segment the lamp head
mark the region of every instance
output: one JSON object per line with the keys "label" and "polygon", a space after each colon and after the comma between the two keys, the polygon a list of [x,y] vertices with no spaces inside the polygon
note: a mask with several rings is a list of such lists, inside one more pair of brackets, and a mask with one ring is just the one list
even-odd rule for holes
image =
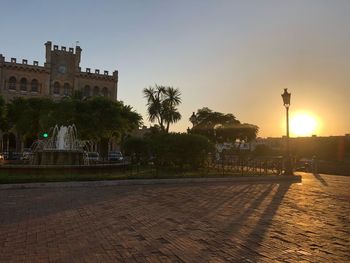
{"label": "lamp head", "polygon": [[283,101],[285,107],[289,107],[290,105],[290,103],[291,93],[288,93],[287,89],[288,88],[284,89],[284,93],[282,94],[281,94]]}

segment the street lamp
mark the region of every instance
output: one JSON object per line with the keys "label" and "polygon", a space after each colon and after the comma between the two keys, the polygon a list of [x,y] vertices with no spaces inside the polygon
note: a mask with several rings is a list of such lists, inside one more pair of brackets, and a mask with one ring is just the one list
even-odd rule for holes
{"label": "street lamp", "polygon": [[287,89],[284,89],[284,93],[282,94],[281,94],[283,101],[283,103],[286,109],[286,142],[287,146],[286,149],[285,168],[284,174],[287,175],[293,175],[292,167],[291,162],[290,152],[289,139],[289,111],[290,103],[291,93],[288,93]]}

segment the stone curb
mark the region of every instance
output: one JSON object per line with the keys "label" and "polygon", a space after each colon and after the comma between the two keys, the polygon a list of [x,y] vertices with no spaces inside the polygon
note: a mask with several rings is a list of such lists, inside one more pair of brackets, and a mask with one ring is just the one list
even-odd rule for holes
{"label": "stone curb", "polygon": [[86,181],[80,182],[76,181],[68,182],[54,182],[32,183],[4,184],[0,184],[0,190],[13,189],[22,189],[45,188],[59,188],[82,187],[92,187],[115,186],[142,185],[170,184],[176,184],[199,183],[209,183],[232,182],[272,182],[301,182],[302,178],[299,174],[294,176],[243,176],[232,178],[218,177],[220,178],[187,178],[165,179],[143,179],[121,180],[90,181]]}

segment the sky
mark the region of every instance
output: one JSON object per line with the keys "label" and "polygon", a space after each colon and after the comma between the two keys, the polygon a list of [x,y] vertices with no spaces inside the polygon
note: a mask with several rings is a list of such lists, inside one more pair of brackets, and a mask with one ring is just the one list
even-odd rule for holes
{"label": "sky", "polygon": [[203,107],[225,113],[233,113],[241,122],[259,125],[259,137],[277,137],[285,134],[285,112],[281,96],[285,87],[292,93],[290,110],[291,118],[303,112],[317,120],[318,128],[314,133],[319,136],[342,135],[350,132],[350,0],[229,0],[147,0],[109,0],[60,1],[42,0],[0,0],[0,54],[4,55],[7,61],[13,56],[19,59],[38,60],[42,66],[45,59],[44,43],[49,40],[58,46],[74,47],[77,40],[82,49],[81,67],[113,71],[119,70],[118,99],[131,106],[143,116],[145,125],[149,125],[146,112],[146,101],[141,93],[143,89],[157,84],[179,88],[182,94],[182,103],[179,108],[182,115],[181,121],[171,127],[172,131],[181,132],[192,126],[188,119],[192,113]]}

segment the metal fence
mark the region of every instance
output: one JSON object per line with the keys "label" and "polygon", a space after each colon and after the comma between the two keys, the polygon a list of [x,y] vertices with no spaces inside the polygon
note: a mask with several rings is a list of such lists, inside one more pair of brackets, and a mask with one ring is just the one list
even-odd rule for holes
{"label": "metal fence", "polygon": [[[228,155],[222,155],[218,159],[210,156],[200,167],[196,167],[196,171],[205,174],[218,174],[227,175],[231,174],[242,175],[280,175],[283,171],[283,158],[279,156],[277,157],[254,157],[250,156]],[[129,167],[130,173],[135,175],[146,172],[151,173],[154,175],[161,174],[165,171],[169,172],[170,171],[184,172],[193,170],[193,167],[161,167],[157,166],[156,161],[148,164],[141,164],[134,162],[129,162]]]}
{"label": "metal fence", "polygon": [[282,174],[283,170],[283,158],[279,156],[277,157],[254,157],[250,156],[230,155],[222,155],[219,159],[215,159],[209,160],[208,167],[210,169],[216,170],[223,173],[235,173],[245,175],[251,174],[262,175],[272,174],[277,175]]}

